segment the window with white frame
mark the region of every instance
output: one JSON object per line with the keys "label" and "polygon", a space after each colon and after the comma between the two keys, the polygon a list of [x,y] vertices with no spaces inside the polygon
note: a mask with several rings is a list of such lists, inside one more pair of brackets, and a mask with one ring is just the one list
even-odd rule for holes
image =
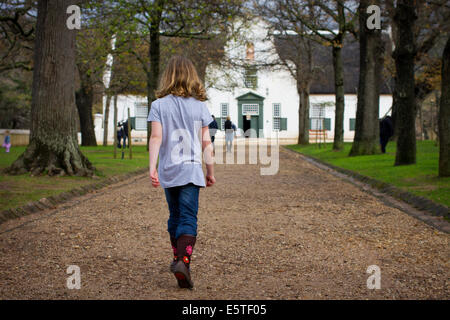
{"label": "window with white frame", "polygon": [[311,105],[310,114],[310,129],[313,130],[329,130],[330,122],[329,118],[325,118],[326,115],[325,108],[327,104],[325,103],[315,103]]}
{"label": "window with white frame", "polygon": [[245,115],[259,115],[259,104],[243,104],[242,107],[242,114]]}
{"label": "window with white frame", "polygon": [[135,105],[135,130],[147,130],[147,126],[148,108],[148,104],[145,102],[136,102]]}
{"label": "window with white frame", "polygon": [[325,115],[325,106],[321,104],[312,104],[311,109],[311,113],[310,117],[313,118],[323,118]]}
{"label": "window with white frame", "polygon": [[311,118],[311,130],[324,130],[324,119],[322,118]]}
{"label": "window with white frame", "polygon": [[221,103],[221,126],[222,130],[224,128],[224,124],[228,115],[229,115],[229,107],[228,103]]}
{"label": "window with white frame", "polygon": [[258,86],[257,70],[255,66],[252,66],[248,65],[245,67],[244,76],[244,86],[247,88],[256,89]]}
{"label": "window with white frame", "polygon": [[272,108],[273,106],[273,131],[280,131],[281,129],[281,104],[279,103],[273,103]]}

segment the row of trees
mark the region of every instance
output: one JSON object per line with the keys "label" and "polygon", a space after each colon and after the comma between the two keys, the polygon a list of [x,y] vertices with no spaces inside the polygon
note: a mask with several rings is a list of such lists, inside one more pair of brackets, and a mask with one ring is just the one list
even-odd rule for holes
{"label": "row of trees", "polygon": [[[346,38],[350,37],[359,41],[360,67],[357,110],[355,128],[355,137],[349,156],[373,154],[379,153],[379,98],[381,85],[386,85],[392,88],[393,94],[392,114],[396,130],[397,149],[395,165],[404,165],[416,163],[416,114],[421,111],[422,102],[433,90],[441,90],[439,86],[442,82],[442,96],[439,116],[440,163],[440,176],[449,176],[448,157],[448,106],[445,95],[449,83],[444,81],[446,57],[440,54],[450,34],[450,2],[443,0],[438,1],[388,0],[335,0],[331,1],[317,0],[266,0],[255,2],[255,10],[273,24],[273,28],[278,34],[278,41],[290,48],[280,55],[280,63],[287,68],[296,80],[299,97],[299,144],[308,144],[309,92],[311,84],[321,71],[318,67],[315,55],[317,46],[331,47],[334,75],[335,101],[335,126],[333,150],[343,149],[344,89],[344,73],[342,52],[347,43]],[[373,28],[372,23],[379,12],[380,26]],[[380,10],[368,12],[368,8],[374,5]],[[441,65],[443,78],[440,82],[441,72]]]}
{"label": "row of trees", "polygon": [[[93,168],[79,150],[76,141],[76,122],[80,123],[83,145],[95,145],[96,141],[92,118],[93,106],[97,97],[106,93],[105,128],[104,145],[106,141],[110,105],[113,97],[123,92],[147,95],[149,111],[160,73],[167,56],[179,52],[193,57],[203,77],[209,63],[224,63],[223,47],[227,41],[240,35],[234,24],[236,20],[243,22],[250,18],[250,12],[270,22],[279,36],[276,41],[289,43],[287,54],[281,54],[279,63],[288,69],[296,80],[299,97],[299,144],[308,144],[309,94],[311,84],[319,72],[315,60],[315,48],[322,45],[332,49],[336,109],[335,130],[333,148],[339,151],[343,146],[344,92],[344,72],[342,52],[348,36],[357,39],[360,45],[360,74],[355,138],[350,155],[373,154],[378,152],[378,111],[380,87],[387,74],[393,78],[394,97],[393,112],[398,146],[395,165],[415,163],[415,120],[421,101],[436,88],[436,73],[445,75],[446,62],[436,58],[436,52],[444,37],[448,37],[450,12],[448,1],[440,0],[418,2],[410,0],[358,0],[266,0],[253,2],[237,0],[224,1],[164,0],[147,1],[137,0],[77,1],[83,5],[83,29],[77,32],[66,27],[66,9],[76,1],[60,1],[55,7],[48,1],[23,1],[6,0],[2,5],[0,46],[7,48],[0,58],[0,71],[34,68],[31,116],[31,139],[27,151],[9,168],[12,173],[31,171],[35,173],[91,175]],[[442,81],[442,94],[439,120],[441,153],[441,175],[448,175],[448,99],[446,95],[448,82]],[[367,8],[375,3],[383,12],[381,29],[367,28]],[[108,55],[112,56],[110,84],[105,88],[103,76]],[[34,52],[34,63],[30,62],[28,51]],[[391,29],[389,38],[382,32]],[[390,55],[390,46],[396,47]]]}
{"label": "row of trees", "polygon": [[31,91],[32,47],[33,49],[35,19],[32,15],[32,5],[23,0],[21,6],[11,6],[10,1],[0,1],[0,126],[3,128],[25,128],[29,127]]}
{"label": "row of trees", "polygon": [[[92,110],[96,91],[101,83],[108,55],[113,55],[110,82],[106,89],[108,113],[111,98],[122,92],[140,93],[144,83],[150,109],[162,65],[170,54],[182,52],[186,55],[201,56],[195,61],[203,77],[208,63],[220,58],[226,38],[233,35],[232,28],[233,18],[240,16],[245,18],[242,2],[238,0],[222,1],[165,0],[151,1],[74,1],[66,0],[55,2],[44,0],[26,2],[20,1],[8,1],[5,6],[12,17],[25,6],[38,15],[31,32],[34,37],[34,60],[32,64],[33,72],[30,143],[25,151],[7,171],[14,174],[30,171],[34,174],[45,172],[51,175],[92,175],[94,169],[89,161],[80,151],[77,141],[77,120],[79,120],[83,145],[96,145],[95,134],[93,129]],[[67,8],[73,4],[83,5],[83,29],[79,32],[67,28]],[[113,38],[116,45],[110,46]],[[20,67],[17,63],[12,69]]]}
{"label": "row of trees", "polygon": [[[122,93],[130,93],[146,96],[149,109],[154,98],[160,72],[171,54],[183,54],[192,58],[195,63],[201,77],[205,76],[207,64],[222,62],[224,45],[228,38],[236,34],[232,30],[233,17],[245,17],[240,0],[227,1],[226,6],[220,1],[172,1],[168,0],[151,2],[145,1],[89,1],[85,7],[86,22],[77,39],[81,89],[89,89],[77,92],[77,108],[86,115],[84,120],[80,115],[80,122],[82,137],[82,145],[95,145],[95,137],[91,116],[93,97],[86,94],[93,92],[97,84],[105,85],[100,91],[101,95],[106,94],[106,106],[104,114],[104,128],[103,145],[107,144],[109,118],[113,97]],[[106,82],[101,76],[105,71],[105,60],[109,54],[111,60],[108,68],[109,78]]]}

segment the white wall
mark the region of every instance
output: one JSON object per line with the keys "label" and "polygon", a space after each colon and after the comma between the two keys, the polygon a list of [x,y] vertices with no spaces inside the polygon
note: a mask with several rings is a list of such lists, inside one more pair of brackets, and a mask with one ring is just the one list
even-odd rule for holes
{"label": "white wall", "polygon": [[[282,139],[298,139],[298,112],[299,98],[297,93],[295,80],[286,69],[271,70],[267,69],[258,70],[258,88],[255,90],[244,88],[243,70],[235,67],[228,69],[208,66],[206,73],[206,86],[209,99],[206,103],[211,114],[221,118],[220,103],[228,103],[231,120],[238,126],[239,121],[237,97],[249,92],[252,92],[264,97],[264,137],[278,137]],[[271,38],[267,36],[268,27],[263,21],[252,24],[251,28],[245,33],[245,37],[239,41],[233,41],[227,44],[226,53],[229,58],[244,62],[246,50],[246,41],[253,42],[255,49],[255,62],[269,62],[277,58],[275,49]],[[348,93],[345,97],[344,130],[344,141],[353,141],[354,131],[350,131],[349,124],[349,118],[356,118],[357,95]],[[125,120],[127,108],[130,108],[131,116],[134,117],[135,107],[135,102],[146,102],[146,97],[128,96],[118,96],[118,121]],[[287,118],[287,131],[273,132],[273,112],[272,107],[273,103],[281,103],[281,118]],[[380,118],[391,108],[392,100],[391,95],[380,95]],[[310,104],[329,102],[334,104],[335,98],[334,94],[324,95],[318,95],[312,94],[310,98]],[[331,130],[327,132],[327,138],[332,141],[334,134],[334,123],[335,113],[334,106],[326,108],[325,118],[331,118]],[[109,119],[108,141],[113,141],[114,126],[113,121],[113,100],[111,100]],[[146,131],[133,131],[132,137],[146,137]],[[96,127],[97,140],[102,141],[103,137],[103,130]],[[224,136],[224,131],[219,131],[216,136],[220,138]],[[104,98],[104,106],[106,103],[106,98]]]}
{"label": "white wall", "polygon": [[[346,94],[344,100],[345,104],[344,115],[344,141],[353,141],[354,135],[354,131],[350,131],[350,118],[356,118],[357,100],[357,94]],[[379,118],[383,117],[387,113],[391,107],[392,103],[392,95],[380,95]],[[327,132],[327,136],[330,140],[334,138],[335,122],[335,107],[326,107],[325,118],[331,118],[331,130]],[[333,93],[329,95],[310,95],[310,104],[330,102],[335,103],[335,97]]]}
{"label": "white wall", "polygon": [[[243,87],[243,71],[235,67],[227,70],[209,66],[207,70],[207,86],[213,86],[208,81],[214,81],[214,88],[208,88],[207,92],[210,99],[207,103],[210,112],[217,117],[221,117],[220,104],[229,103],[229,114],[233,123],[238,124],[238,107],[236,98],[248,92],[253,92],[264,97],[264,137],[273,137],[297,139],[298,135],[298,110],[299,100],[295,81],[287,69],[275,70],[266,69],[258,70],[258,88],[254,90]],[[226,47],[228,57],[243,62],[246,50],[245,41],[252,41],[255,47],[255,62],[265,61],[266,62],[276,59],[275,49],[273,43],[267,35],[267,26],[261,21],[252,26],[241,42],[233,42]],[[345,97],[344,126],[344,140],[353,141],[354,131],[350,131],[350,118],[356,118],[357,95],[348,93]],[[335,97],[333,93],[328,95],[310,95],[310,104],[318,103],[331,102],[333,106],[327,107],[325,117],[331,119],[331,130],[327,132],[327,136],[331,141],[334,136],[334,127],[335,111],[334,107]],[[287,131],[273,132],[273,112],[272,103],[281,103],[281,118],[287,118]],[[391,108],[392,101],[392,95],[380,95],[380,118]],[[224,132],[218,132],[217,137],[223,136]]]}
{"label": "white wall", "polygon": [[[222,91],[212,88],[208,89],[208,94],[209,100],[205,101],[211,114],[220,117],[221,113],[220,107],[221,103],[228,103],[229,107],[229,114],[233,123],[238,124],[238,107],[236,97],[241,95],[250,91],[265,97],[264,102],[264,137],[278,137],[282,139],[296,139],[298,135],[298,108],[299,100],[294,83],[287,72],[269,73],[271,72],[262,72],[258,74],[259,90],[237,89],[230,91]],[[350,118],[356,118],[357,99],[357,95],[348,93],[345,97],[344,124],[344,141],[352,141],[354,137],[354,131],[350,131]],[[327,139],[332,140],[334,136],[335,118],[335,110],[334,106],[335,98],[334,94],[324,95],[311,94],[310,99],[311,105],[315,103],[333,103],[333,106],[326,107],[324,118],[331,118],[331,130],[327,132]],[[130,116],[134,118],[135,108],[135,102],[146,103],[146,97],[130,96],[118,96],[118,122],[126,119],[127,115],[127,108],[130,108]],[[272,103],[281,103],[281,118],[287,118],[287,131],[273,132],[273,114]],[[379,117],[383,117],[390,110],[392,103],[392,95],[381,95]],[[98,143],[103,141],[103,120],[101,115],[95,117],[95,129]],[[113,118],[113,104],[112,102],[109,117],[108,141],[112,144],[113,138],[114,127]],[[146,140],[146,130],[140,131],[133,130],[132,135],[133,138]],[[216,136],[219,138],[224,136],[224,131],[219,131]]]}
{"label": "white wall", "polygon": [[[123,121],[127,119],[128,115],[128,107],[130,110],[130,118],[135,116],[135,102],[143,103],[147,103],[147,99],[146,97],[127,95],[119,95],[117,101],[117,122]],[[115,128],[114,121],[114,100],[112,97],[110,107],[108,125],[108,142],[112,143],[114,139],[114,132]],[[103,142],[103,118],[95,121],[96,138],[99,144]],[[140,131],[133,130],[132,135],[133,140],[135,139],[140,140],[144,139],[144,143],[146,140],[147,130],[138,130]],[[103,117],[105,112],[106,100],[106,95],[103,98]]]}

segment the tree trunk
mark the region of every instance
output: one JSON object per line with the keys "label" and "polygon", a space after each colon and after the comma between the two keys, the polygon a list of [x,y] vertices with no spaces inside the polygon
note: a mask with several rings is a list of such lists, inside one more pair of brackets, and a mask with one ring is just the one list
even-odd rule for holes
{"label": "tree trunk", "polygon": [[[114,59],[114,55],[113,58],[111,66],[110,77],[108,87],[105,91],[106,91],[106,102],[104,114],[104,119],[103,121],[104,125],[103,140],[103,146],[107,146],[108,144],[109,117],[110,111],[111,99],[113,95],[116,96],[115,91],[117,91],[115,80],[115,63],[117,63],[117,59]],[[113,125],[114,130],[116,130],[117,122],[118,121],[114,120],[115,123]],[[115,40],[113,40],[113,52],[115,48]]]}
{"label": "tree trunk", "polygon": [[366,11],[370,1],[366,0],[361,0],[359,9],[360,29],[359,33],[360,49],[360,68],[358,92],[358,97],[355,128],[355,135],[351,150],[349,155],[351,156],[376,154],[380,152],[379,141],[379,100],[383,63],[383,52],[384,50],[381,35],[381,30],[376,29],[372,30],[367,29],[366,24],[368,16]]}
{"label": "tree trunk", "polygon": [[[394,88],[392,98],[393,99],[392,104],[392,122],[394,129],[394,134],[391,140],[396,141],[398,136],[398,130],[397,121],[398,115],[397,117],[398,111],[398,109],[397,98],[395,94],[395,84],[394,84]],[[394,83],[398,83],[395,76],[393,77]]]}
{"label": "tree trunk", "polygon": [[439,177],[450,177],[450,38],[449,38],[445,47],[442,62],[442,78],[441,82],[442,84],[440,104],[439,115],[439,164]]}
{"label": "tree trunk", "polygon": [[58,1],[40,0],[38,4],[38,14],[36,27],[31,115],[30,142],[26,150],[6,171],[15,174],[21,174],[29,171],[34,175],[47,171],[49,175],[78,175],[83,176],[92,175],[94,168],[87,158],[82,154],[78,146],[76,125],[77,115],[75,103],[75,37],[76,31],[68,29],[66,25],[67,16],[66,11],[68,6],[74,4],[74,0],[62,0]]}
{"label": "tree trunk", "polygon": [[[151,104],[156,98],[155,93],[158,86],[159,75],[160,69],[160,25],[161,12],[155,21],[150,28],[150,46],[149,50],[150,66],[150,71],[147,75],[147,88],[148,94],[147,98],[148,104],[148,114],[150,114]],[[149,141],[151,134],[151,126],[148,122],[147,129],[147,150],[149,150]]]}
{"label": "tree trunk", "polygon": [[345,103],[344,80],[344,72],[342,56],[342,49],[339,45],[333,47],[333,62],[335,82],[335,124],[334,137],[333,150],[340,150],[343,148],[344,136],[344,130],[343,128]]}
{"label": "tree trunk", "polygon": [[94,96],[93,92],[93,88],[91,85],[87,86],[82,82],[82,86],[76,93],[76,104],[79,116],[80,121],[81,137],[81,146],[97,146],[94,124],[92,114],[93,102]]}
{"label": "tree trunk", "polygon": [[[108,89],[106,92],[106,102],[104,114],[104,125],[103,142],[103,146],[107,146],[108,142],[108,134],[109,118],[111,99],[111,94]],[[115,122],[113,127],[115,128],[117,124]]]}
{"label": "tree trunk", "polygon": [[425,136],[424,131],[423,114],[422,105],[423,101],[416,101],[416,106],[418,109],[419,124],[420,130],[420,140],[424,140]]}
{"label": "tree trunk", "polygon": [[397,115],[396,114],[395,124],[398,130],[395,165],[406,165],[416,163],[416,137],[415,124],[416,110],[415,101],[414,63],[416,52],[414,34],[414,23],[417,18],[412,0],[398,0],[394,18],[398,32],[398,38],[393,56],[395,60],[396,68],[396,82],[394,95],[396,95]]}
{"label": "tree trunk", "polygon": [[114,98],[114,109],[113,113],[114,125],[114,129],[113,133],[114,137],[113,141],[114,155],[114,159],[116,159],[117,155],[118,136],[117,133],[117,115],[118,111],[117,104],[117,95],[115,95]]}
{"label": "tree trunk", "polygon": [[309,91],[309,87],[305,88],[298,88],[299,100],[299,109],[298,113],[299,117],[299,129],[298,144],[303,145],[308,145],[309,143]]}
{"label": "tree trunk", "polygon": [[418,127],[420,130],[420,140],[424,140],[424,136],[425,130],[424,131],[423,112],[423,104],[426,98],[433,92],[433,88],[429,85],[428,81],[424,80],[415,80],[415,97],[416,101],[415,105],[417,110],[416,115],[418,123]]}
{"label": "tree trunk", "polygon": [[[432,108],[431,114],[432,116],[436,115],[436,119],[433,118],[432,125],[432,131],[433,129],[436,144],[434,145],[438,146],[439,138],[439,128],[438,130],[439,124],[439,117],[440,99],[439,92],[437,91],[435,91],[435,105],[434,103],[435,108],[435,112],[434,113]],[[442,82],[442,77],[441,80]]]}

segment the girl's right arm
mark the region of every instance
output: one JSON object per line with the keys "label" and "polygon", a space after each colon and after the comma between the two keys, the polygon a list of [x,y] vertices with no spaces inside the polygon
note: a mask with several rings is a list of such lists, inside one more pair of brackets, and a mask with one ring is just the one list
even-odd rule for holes
{"label": "girl's right arm", "polygon": [[207,172],[206,177],[206,186],[208,187],[213,185],[216,181],[214,175],[214,166],[213,147],[212,145],[208,126],[204,126],[206,127],[202,127],[202,148],[206,165]]}
{"label": "girl's right arm", "polygon": [[161,144],[162,140],[162,128],[161,123],[155,121],[151,121],[152,131],[149,143],[149,161],[150,175],[152,182],[153,187],[157,187],[160,185],[156,166],[157,166],[158,157]]}

